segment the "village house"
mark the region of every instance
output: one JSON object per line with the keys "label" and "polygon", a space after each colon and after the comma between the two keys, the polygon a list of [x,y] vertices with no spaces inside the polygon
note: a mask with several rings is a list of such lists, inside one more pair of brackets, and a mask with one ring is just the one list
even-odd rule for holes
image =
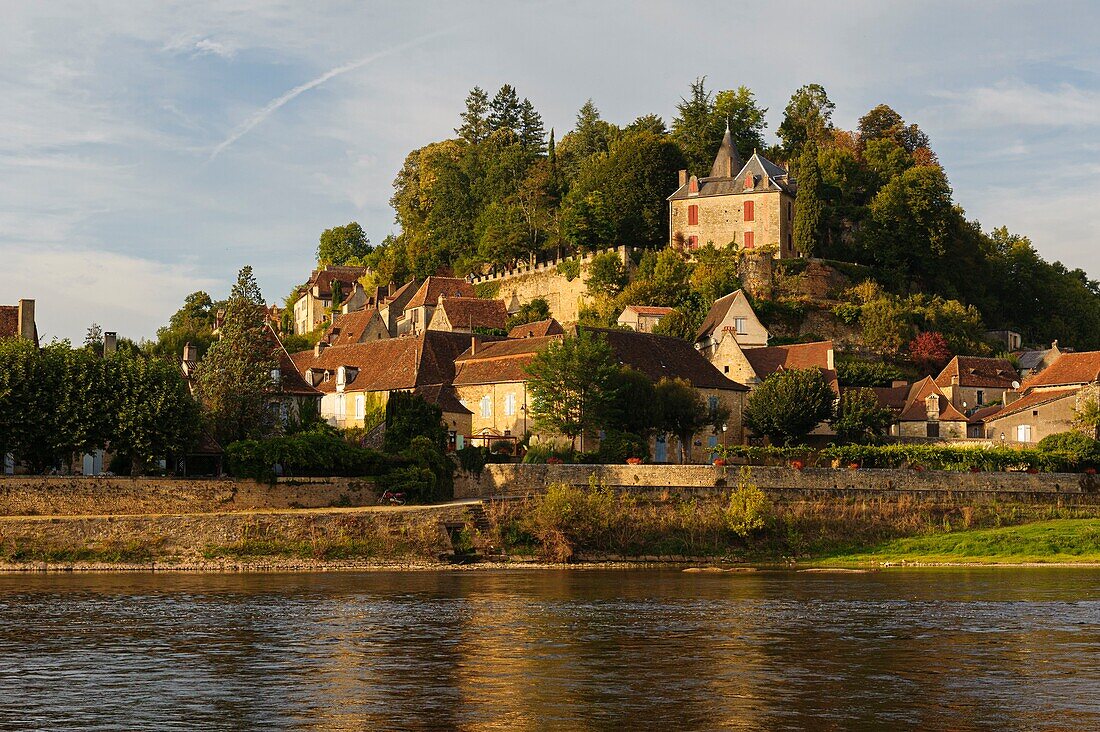
{"label": "village house", "polygon": [[1018,375],[1014,366],[1007,359],[964,356],[955,356],[935,379],[935,383],[956,409],[966,412],[978,409],[1000,401],[1005,390],[1013,389],[1019,385]]}
{"label": "village house", "polygon": [[514,326],[508,333],[508,338],[512,339],[538,337],[550,335],[563,335],[565,331],[558,321],[553,318]]}
{"label": "village house", "polygon": [[397,391],[416,393],[441,406],[453,449],[463,447],[462,437],[471,433],[470,412],[460,404],[453,390],[456,358],[471,346],[471,336],[464,334],[439,331],[426,331],[414,336],[371,340],[330,347],[322,341],[313,350],[292,354],[293,363],[305,382],[321,393],[320,415],[328,423],[339,428],[361,427],[370,430],[380,427],[384,420],[385,409],[390,394]]}
{"label": "village house", "polygon": [[996,443],[1026,446],[1037,442],[1050,435],[1073,430],[1077,411],[1085,401],[1100,398],[1100,351],[1063,353],[1050,365],[1027,379],[1018,390],[1004,392],[1004,406],[984,419],[986,437]]}
{"label": "village house", "polygon": [[448,297],[441,294],[428,326],[428,330],[468,333],[495,331],[505,331],[508,315],[505,303],[501,300],[493,300],[474,297]]}
{"label": "village house", "polygon": [[34,343],[36,347],[39,346],[39,338],[35,320],[35,299],[21,299],[16,306],[0,305],[0,338],[20,338]]}
{"label": "village house", "polygon": [[1017,363],[1017,369],[1021,379],[1026,379],[1042,370],[1058,359],[1063,352],[1059,347],[1058,340],[1054,340],[1049,349],[1044,349],[1020,351],[1014,353]]}
{"label": "village house", "polygon": [[638,332],[652,333],[655,326],[666,316],[672,313],[674,309],[670,307],[650,306],[628,305],[617,318],[617,324],[622,327],[629,328]]}
{"label": "village house", "polygon": [[389,330],[377,307],[373,307],[334,316],[334,321],[322,338],[329,346],[347,345],[382,339],[391,337]]}
{"label": "village house", "polygon": [[898,415],[896,435],[903,438],[966,439],[968,435],[969,418],[953,405],[951,398],[931,377],[926,377],[911,386],[903,408]]}
{"label": "village house", "polygon": [[744,363],[743,350],[767,347],[770,335],[756,315],[745,293],[740,289],[715,301],[696,334],[695,346],[706,359],[725,374],[733,373],[734,369],[742,367]]}
{"label": "village house", "polygon": [[[544,335],[486,343],[476,343],[456,360],[455,388],[464,405],[473,413],[473,436],[489,443],[493,437],[507,438],[535,431],[528,414],[530,399],[527,387],[526,367],[538,353],[567,335]],[[696,436],[686,450],[688,462],[707,460],[717,445],[738,444],[743,440],[742,417],[746,388],[721,375],[686,342],[680,339],[625,330],[575,326],[568,333],[573,335],[582,330],[597,334],[606,339],[619,364],[637,370],[655,382],[664,378],[685,380],[693,386],[711,409],[725,408],[730,413],[725,428],[719,435],[708,429]],[[651,447],[655,462],[667,462],[680,456],[673,436],[659,435],[652,439]],[[535,434],[540,441],[553,440],[558,436]]]}
{"label": "village house", "polygon": [[310,277],[293,306],[293,317],[294,333],[301,334],[312,332],[326,319],[329,310],[333,305],[334,297],[339,301],[337,305],[353,292],[359,279],[369,273],[369,269],[365,267],[329,265],[322,269],[313,270]]}
{"label": "village house", "polygon": [[420,334],[427,330],[441,296],[452,297],[475,298],[476,294],[472,285],[463,278],[430,276],[426,278],[405,305],[402,314],[397,320],[396,335]]}
{"label": "village house", "polygon": [[788,173],[756,152],[743,164],[727,128],[709,175],[701,178],[680,170],[677,190],[668,198],[670,221],[669,237],[670,245],[692,250],[711,243],[718,248],[733,247],[746,250],[762,247],[774,247],[776,258],[800,256],[793,247],[793,229],[796,188]]}

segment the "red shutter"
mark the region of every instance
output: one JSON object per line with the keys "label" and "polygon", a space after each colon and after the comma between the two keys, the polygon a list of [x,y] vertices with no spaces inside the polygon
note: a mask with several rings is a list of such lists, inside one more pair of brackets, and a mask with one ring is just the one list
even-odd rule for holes
{"label": "red shutter", "polygon": [[688,237],[688,247],[693,250],[698,248],[698,236],[692,235]]}
{"label": "red shutter", "polygon": [[688,225],[698,225],[698,209],[697,205],[691,205],[688,209]]}
{"label": "red shutter", "polygon": [[750,249],[754,248],[754,234],[751,230],[744,233],[744,249]]}
{"label": "red shutter", "polygon": [[744,208],[744,221],[754,221],[754,201],[745,201]]}

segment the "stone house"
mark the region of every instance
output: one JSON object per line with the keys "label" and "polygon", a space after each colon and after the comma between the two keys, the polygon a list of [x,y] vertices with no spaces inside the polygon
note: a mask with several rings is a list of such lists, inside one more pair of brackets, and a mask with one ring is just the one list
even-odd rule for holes
{"label": "stone house", "polygon": [[534,336],[493,342],[484,342],[474,337],[470,348],[456,359],[454,387],[463,405],[472,412],[470,436],[521,437],[533,429],[528,412],[529,401],[525,368],[535,356],[553,342],[561,340],[563,334]]}
{"label": "stone house", "polygon": [[1049,349],[1041,349],[1016,352],[1017,368],[1021,379],[1026,379],[1042,370],[1059,358],[1062,352],[1056,339]]}
{"label": "stone house", "polygon": [[328,309],[333,306],[334,293],[339,296],[340,301],[352,294],[358,280],[369,273],[369,269],[364,267],[329,265],[322,269],[313,270],[310,277],[293,306],[293,315],[294,333],[301,334],[312,332],[326,319]]}
{"label": "stone house", "polygon": [[726,337],[709,360],[715,368],[732,380],[752,388],[761,383],[770,375],[781,370],[818,368],[832,389],[839,395],[839,388],[835,366],[835,354],[832,341],[826,341],[757,348],[742,348],[735,338]]}
{"label": "stone house", "polygon": [[493,300],[474,297],[447,297],[441,295],[428,326],[428,330],[469,333],[492,331],[503,331],[507,323],[508,314],[505,304],[502,300]]}
{"label": "stone house", "polygon": [[1006,359],[965,356],[955,356],[934,380],[936,384],[948,398],[956,409],[966,412],[985,407],[1001,400],[1003,392],[1019,386],[1018,375],[1013,364]]}
{"label": "stone house", "polygon": [[550,335],[562,335],[565,331],[559,322],[553,318],[514,326],[508,333],[508,338],[512,339],[523,338],[538,337]]}
{"label": "stone house", "polygon": [[12,306],[0,305],[0,338],[21,338],[32,342],[39,347],[39,338],[35,320],[35,299],[20,299],[17,305]]}
{"label": "stone house", "polygon": [[701,178],[680,170],[677,190],[668,198],[670,223],[669,236],[670,245],[692,250],[710,243],[719,248],[734,247],[744,250],[774,246],[775,257],[799,257],[793,246],[793,229],[796,188],[788,173],[756,152],[743,164],[727,129],[709,175]]}
{"label": "stone house", "polygon": [[1084,401],[1100,398],[1100,351],[1063,353],[1046,368],[1028,378],[1018,389],[1004,393],[1004,407],[984,419],[986,437],[996,442],[1026,446],[1037,442],[1050,435],[1073,430],[1076,413]]}
{"label": "stone house", "polygon": [[766,347],[770,336],[768,332],[756,315],[744,291],[740,289],[715,301],[696,334],[695,345],[702,355],[724,373],[729,374],[734,365],[743,362],[740,352],[746,349]]}
{"label": "stone house", "polygon": [[441,297],[475,298],[476,294],[472,285],[467,280],[460,278],[431,276],[426,278],[405,305],[402,313],[397,319],[396,335],[420,334],[427,330]]}
{"label": "stone house", "polygon": [[330,424],[339,428],[360,427],[371,429],[379,426],[384,419],[385,408],[391,393],[398,391],[418,393],[441,407],[453,448],[463,447],[462,436],[471,434],[470,411],[461,406],[453,389],[456,358],[471,345],[470,335],[426,330],[415,336],[369,340],[365,342],[331,346],[321,342],[312,350],[293,354],[293,363],[306,382],[321,393],[320,415]]}
{"label": "stone house", "polygon": [[617,319],[617,324],[622,327],[629,328],[638,332],[652,333],[655,326],[666,316],[675,310],[669,307],[628,305]]}
{"label": "stone house", "polygon": [[911,386],[905,404],[898,417],[897,436],[904,438],[958,439],[967,439],[969,418],[953,405],[950,398],[931,377],[926,377]]}
{"label": "stone house", "polygon": [[373,307],[335,316],[333,323],[324,334],[323,339],[329,346],[339,346],[390,338],[390,332],[377,307]]}

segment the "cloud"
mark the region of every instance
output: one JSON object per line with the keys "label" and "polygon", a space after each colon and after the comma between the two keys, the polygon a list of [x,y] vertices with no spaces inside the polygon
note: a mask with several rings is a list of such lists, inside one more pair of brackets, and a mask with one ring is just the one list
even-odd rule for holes
{"label": "cloud", "polygon": [[1100,92],[1081,88],[1065,82],[1049,89],[1013,80],[1004,80],[991,85],[976,88],[963,92],[942,92],[932,95],[949,101],[948,110],[955,125],[986,129],[994,127],[1094,127],[1100,124]]}
{"label": "cloud", "polygon": [[280,108],[305,92],[317,87],[338,76],[363,67],[373,62],[412,48],[433,39],[454,32],[461,25],[422,35],[409,41],[334,68],[309,81],[297,86],[270,102],[234,129],[227,138],[217,145],[211,153],[208,160],[212,160]]}

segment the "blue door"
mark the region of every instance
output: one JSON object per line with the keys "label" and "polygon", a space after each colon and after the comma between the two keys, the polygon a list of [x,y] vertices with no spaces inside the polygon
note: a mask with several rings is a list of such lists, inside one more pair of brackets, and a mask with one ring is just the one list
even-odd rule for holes
{"label": "blue door", "polygon": [[668,452],[666,435],[660,434],[656,436],[654,462],[657,463],[666,463],[668,459]]}

